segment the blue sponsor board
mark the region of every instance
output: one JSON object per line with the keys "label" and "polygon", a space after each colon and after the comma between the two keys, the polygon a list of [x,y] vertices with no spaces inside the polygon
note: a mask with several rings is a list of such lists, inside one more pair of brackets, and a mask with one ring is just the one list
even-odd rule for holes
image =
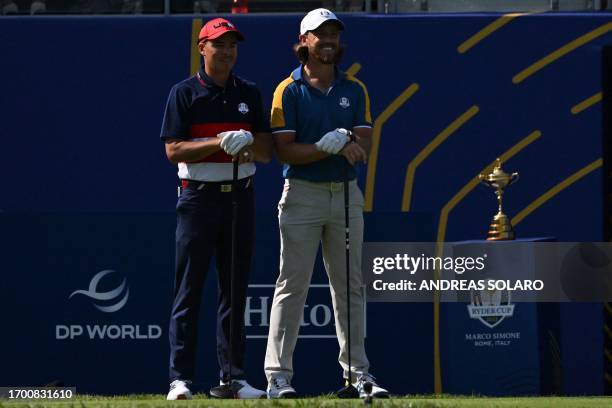
{"label": "blue sponsor board", "polygon": [[[446,303],[441,305],[441,333],[444,388],[450,393],[463,394],[482,393],[488,395],[520,395],[561,394],[563,389],[559,320],[559,305],[554,303],[514,303],[511,290],[471,290],[469,294],[464,294],[457,303]],[[503,242],[471,241],[452,245],[453,256],[504,250],[503,246],[512,245],[517,249],[509,256],[513,258],[506,260],[512,270],[521,275],[536,276],[537,258],[535,246],[522,245],[514,241]],[[551,241],[544,239],[520,239],[519,243]]]}
{"label": "blue sponsor board", "polygon": [[[2,257],[0,267],[9,279],[2,279],[0,305],[4,324],[11,328],[0,339],[3,364],[13,368],[0,371],[0,383],[24,386],[38,386],[57,381],[77,386],[78,393],[163,393],[167,388],[168,356],[167,328],[172,294],[174,253],[173,248],[174,218],[173,214],[89,214],[0,215]],[[294,362],[296,373],[294,384],[304,393],[330,392],[341,385],[341,371],[337,360],[339,349],[335,333],[334,317],[328,283],[312,283],[306,302]],[[269,227],[269,219],[261,217],[245,317],[247,325],[247,378],[254,385],[265,389],[263,365],[275,279],[278,272],[277,231]],[[200,319],[198,361],[194,389],[204,393],[219,380],[215,347],[216,273],[211,268],[204,292]],[[314,281],[325,282],[325,275],[319,258],[315,266]],[[319,369],[322,373],[315,379],[309,374]]]}

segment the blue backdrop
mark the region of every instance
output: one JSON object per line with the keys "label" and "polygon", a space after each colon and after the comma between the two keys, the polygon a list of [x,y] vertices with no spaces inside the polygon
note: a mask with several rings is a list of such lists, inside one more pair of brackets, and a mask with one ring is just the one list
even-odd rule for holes
{"label": "blue backdrop", "polygon": [[[1,249],[0,312],[5,325],[0,341],[0,385],[39,385],[57,378],[77,386],[80,393],[165,392],[167,385],[167,323],[171,297],[176,169],[167,162],[158,134],[169,87],[190,74],[192,17],[105,18],[3,17],[0,21],[0,133],[4,141],[0,172]],[[516,228],[519,237],[550,235],[562,241],[597,241],[603,238],[601,159],[602,155],[601,48],[612,42],[609,14],[536,14],[514,18],[491,14],[363,15],[341,15],[347,26],[342,39],[348,46],[341,68],[350,69],[368,86],[376,128],[377,149],[359,176],[367,198],[366,233],[367,241],[454,241],[483,237],[495,208],[493,192],[471,181],[498,156],[508,158],[504,169],[522,173],[519,182],[507,191],[504,210],[511,216],[521,215]],[[434,389],[433,313],[431,304],[368,304],[367,347],[374,374],[395,393],[431,393]],[[264,387],[263,366],[267,314],[278,269],[278,241],[275,211],[283,180],[278,162],[257,168],[258,237],[251,284],[251,318],[248,370],[251,383]],[[300,15],[231,16],[248,40],[240,46],[236,73],[257,82],[268,106],[275,87],[297,64],[290,48],[297,38]],[[599,394],[603,390],[601,304],[566,304],[560,308],[564,394]],[[296,386],[303,393],[329,392],[341,385],[333,327],[326,317],[331,303],[326,288],[312,288],[302,334],[314,337],[300,339],[295,356]],[[209,279],[203,308],[197,388],[204,390],[217,380],[217,366],[213,343],[214,281]],[[72,292],[88,289],[95,275],[104,270],[116,271],[100,280],[97,291],[116,289],[126,280],[127,304],[115,313],[105,313],[95,308],[96,301]],[[117,339],[91,336],[87,329],[121,333]],[[319,263],[312,283],[325,285],[325,275]],[[63,338],[73,325],[74,338]],[[453,356],[441,350],[442,361]],[[471,380],[454,378],[447,383]]]}

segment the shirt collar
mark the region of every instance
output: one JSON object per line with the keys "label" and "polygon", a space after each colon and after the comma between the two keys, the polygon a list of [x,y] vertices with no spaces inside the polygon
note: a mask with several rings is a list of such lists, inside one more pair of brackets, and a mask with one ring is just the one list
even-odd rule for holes
{"label": "shirt collar", "polygon": [[[196,75],[198,80],[201,84],[207,88],[223,88],[216,84],[206,73],[203,64]],[[236,87],[236,79],[232,71],[230,74],[226,83],[226,87]]]}
{"label": "shirt collar", "polygon": [[[296,81],[302,81],[307,84],[307,82],[303,77],[302,70],[303,72],[303,65],[301,65],[298,67],[292,72],[291,77]],[[345,78],[346,74],[343,70],[342,72],[335,64],[334,69],[335,76],[334,78],[333,85]]]}

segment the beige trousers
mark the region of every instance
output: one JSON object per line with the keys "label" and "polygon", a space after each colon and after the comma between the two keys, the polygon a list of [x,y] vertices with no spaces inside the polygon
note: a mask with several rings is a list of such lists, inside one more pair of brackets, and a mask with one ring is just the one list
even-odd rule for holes
{"label": "beige trousers", "polygon": [[[281,245],[280,270],[273,299],[265,363],[265,370],[268,381],[275,377],[281,376],[291,381],[293,374],[292,357],[296,343],[318,248],[322,243],[324,265],[329,279],[334,313],[336,333],[340,348],[339,359],[345,378],[348,378],[347,329],[347,312],[344,196],[343,183],[319,183],[287,178],[279,205],[279,218]],[[352,372],[357,375],[367,373],[369,365],[364,346],[364,299],[362,289],[361,259],[363,236],[363,196],[356,182],[352,180],[349,184],[350,267],[351,313],[351,354]]]}

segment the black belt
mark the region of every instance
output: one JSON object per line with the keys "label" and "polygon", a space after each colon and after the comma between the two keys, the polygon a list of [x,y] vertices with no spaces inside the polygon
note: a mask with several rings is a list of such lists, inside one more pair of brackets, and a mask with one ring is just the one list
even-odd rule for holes
{"label": "black belt", "polygon": [[[227,192],[232,192],[232,181],[210,182],[199,181],[183,179],[181,181],[181,187],[184,189],[191,189],[212,191]],[[251,176],[236,181],[237,189],[240,190],[245,190],[251,187],[253,183]]]}

